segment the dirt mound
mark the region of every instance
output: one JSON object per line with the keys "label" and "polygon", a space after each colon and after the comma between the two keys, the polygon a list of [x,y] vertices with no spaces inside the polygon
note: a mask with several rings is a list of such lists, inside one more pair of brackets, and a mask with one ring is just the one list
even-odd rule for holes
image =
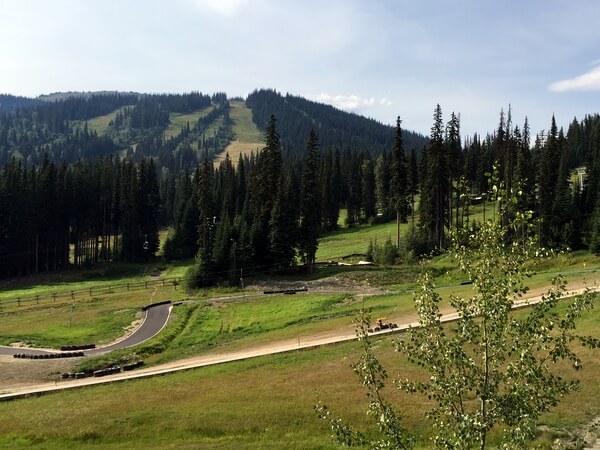
{"label": "dirt mound", "polygon": [[261,291],[270,290],[286,290],[306,288],[310,291],[323,292],[342,292],[366,294],[373,295],[387,292],[383,288],[372,286],[367,281],[358,281],[347,277],[339,276],[324,277],[318,280],[302,281],[263,280],[247,286],[249,290],[257,290]]}

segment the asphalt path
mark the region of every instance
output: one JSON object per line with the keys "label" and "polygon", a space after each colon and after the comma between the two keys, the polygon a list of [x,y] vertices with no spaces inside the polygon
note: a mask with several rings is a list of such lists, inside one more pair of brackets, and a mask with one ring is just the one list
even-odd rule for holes
{"label": "asphalt path", "polygon": [[158,334],[166,325],[172,309],[172,304],[161,304],[148,307],[142,324],[130,335],[123,339],[103,347],[88,350],[84,352],[86,356],[95,356],[119,349],[135,346],[140,344],[150,339]]}
{"label": "asphalt path", "polygon": [[[165,327],[170,315],[172,308],[172,304],[168,303],[149,306],[145,311],[144,319],[141,325],[135,329],[133,333],[119,340],[105,346],[83,351],[85,356],[97,356],[115,350],[139,345],[155,336]],[[37,355],[43,354],[62,353],[58,350],[52,349],[43,349],[24,347],[18,347],[0,346],[0,355],[9,356],[19,353]]]}

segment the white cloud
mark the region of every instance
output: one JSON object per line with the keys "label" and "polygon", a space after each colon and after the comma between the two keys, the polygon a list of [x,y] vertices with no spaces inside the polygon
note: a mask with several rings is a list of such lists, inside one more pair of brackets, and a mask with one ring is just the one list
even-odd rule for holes
{"label": "white cloud", "polygon": [[223,15],[230,16],[236,14],[243,7],[247,0],[187,0],[192,4],[197,7],[204,10],[209,10],[217,13]]}
{"label": "white cloud", "polygon": [[384,97],[380,99],[379,104],[387,107],[392,106],[392,101],[385,97]]}
{"label": "white cloud", "polygon": [[332,105],[343,110],[357,110],[365,108],[369,108],[377,105],[378,104],[384,106],[391,106],[392,102],[385,97],[377,101],[374,97],[363,98],[356,95],[332,95],[325,93],[321,93],[317,95],[309,95],[309,98],[315,101]]}
{"label": "white cloud", "polygon": [[600,66],[597,66],[589,71],[572,79],[568,79],[555,82],[549,85],[549,90],[556,92],[562,92],[576,90],[584,91],[593,90],[600,90]]}

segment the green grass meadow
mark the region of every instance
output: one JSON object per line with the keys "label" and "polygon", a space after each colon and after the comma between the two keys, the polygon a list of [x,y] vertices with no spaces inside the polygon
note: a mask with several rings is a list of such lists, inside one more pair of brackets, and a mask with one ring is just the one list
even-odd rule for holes
{"label": "green grass meadow", "polygon": [[216,156],[215,161],[219,163],[224,160],[227,153],[235,164],[241,155],[249,154],[252,152],[257,153],[257,151],[264,147],[264,136],[252,121],[252,112],[243,101],[232,101],[230,104],[230,118],[233,124],[233,131],[235,138],[222,153]]}
{"label": "green grass meadow", "polygon": [[210,106],[197,111],[186,114],[170,113],[170,122],[164,133],[166,139],[173,137],[181,133],[182,128],[189,123],[191,129],[193,128],[198,120],[206,115],[214,109],[214,106]]}
{"label": "green grass meadow", "polygon": [[264,136],[256,126],[252,120],[252,111],[247,107],[243,101],[230,101],[230,117],[233,122],[233,131],[237,139],[243,142],[247,142],[251,143],[264,141]]}
{"label": "green grass meadow", "polygon": [[[313,406],[321,400],[327,404],[335,415],[363,429],[374,431],[365,413],[368,400],[350,366],[358,357],[360,349],[356,341],[318,349],[270,356],[146,379],[69,391],[0,404],[0,447],[58,449],[67,447],[119,449],[138,448],[199,448],[248,449],[271,448],[314,449],[337,448],[332,442],[328,428],[314,413]],[[540,433],[538,444],[548,449],[561,428],[574,426],[600,414],[600,381],[596,375],[600,369],[600,360],[586,348],[580,351],[585,367],[575,375],[581,380],[581,391],[566,397],[558,407],[543,418],[542,423],[558,431]],[[398,393],[390,385],[385,391],[386,396],[397,406],[407,427],[423,437],[417,448],[429,448],[430,427],[423,415],[430,402],[426,398]],[[424,374],[393,351],[390,337],[375,340],[375,348],[391,377],[419,378]],[[600,311],[596,310],[579,323],[580,331],[600,337]]]}
{"label": "green grass meadow", "polygon": [[[322,261],[346,259],[350,262],[360,260],[360,256],[350,256],[354,255],[365,255],[370,241],[382,244],[389,238],[396,244],[397,232],[397,225],[395,221],[358,226],[353,228],[347,228],[345,223],[346,211],[341,209],[338,223],[341,229],[324,235],[319,241],[319,247],[317,253],[317,261]],[[470,207],[469,214],[466,219],[471,223],[480,222],[487,216],[491,215],[494,209],[494,203],[474,205]],[[400,224],[400,238],[405,237],[413,225],[412,217],[407,222]],[[417,213],[413,223],[418,224],[419,218]]]}
{"label": "green grass meadow", "polygon": [[[87,120],[88,129],[90,132],[95,131],[99,136],[103,136],[106,132],[109,126],[110,122],[114,120],[118,112],[130,106],[125,106],[103,116],[98,116]],[[81,122],[81,126],[83,126],[83,122]]]}

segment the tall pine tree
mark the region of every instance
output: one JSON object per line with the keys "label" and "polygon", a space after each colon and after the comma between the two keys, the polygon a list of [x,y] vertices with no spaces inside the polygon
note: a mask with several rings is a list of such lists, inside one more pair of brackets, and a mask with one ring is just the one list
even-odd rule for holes
{"label": "tall pine tree", "polygon": [[320,155],[318,138],[314,129],[311,129],[306,151],[302,176],[302,184],[300,202],[299,250],[300,256],[303,262],[311,267],[315,262],[318,245],[318,239],[321,228],[321,211],[320,204],[322,188],[319,171]]}
{"label": "tall pine tree", "polygon": [[449,227],[450,187],[450,173],[447,154],[447,148],[444,144],[442,113],[439,103],[434,111],[434,123],[432,127],[430,143],[426,149],[422,174],[423,180],[421,192],[420,226],[426,234],[431,245],[436,248],[440,249],[444,248],[446,241],[445,229]]}

